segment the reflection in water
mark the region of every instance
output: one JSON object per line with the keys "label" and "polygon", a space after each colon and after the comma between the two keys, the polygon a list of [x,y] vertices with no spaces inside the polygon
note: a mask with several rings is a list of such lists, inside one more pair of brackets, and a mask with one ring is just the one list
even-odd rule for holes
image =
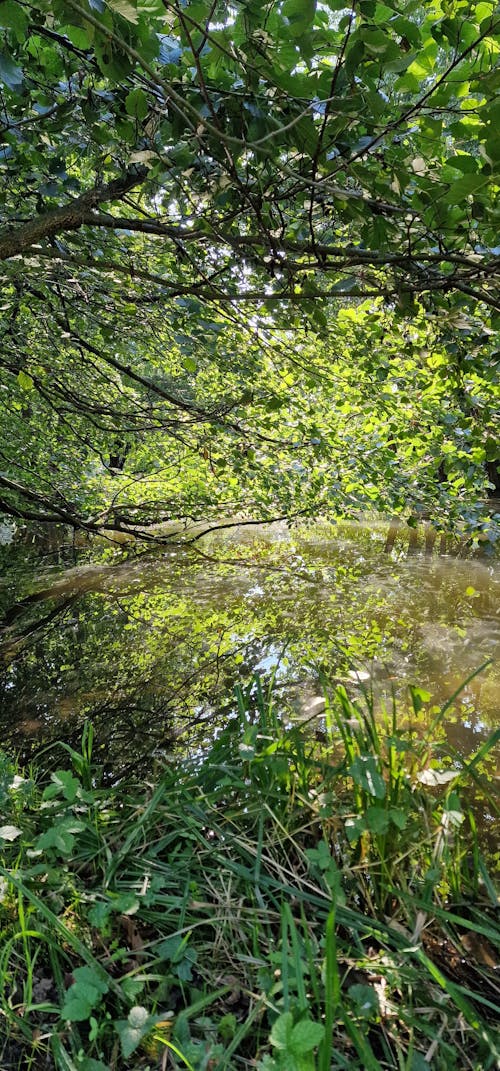
{"label": "reflection in water", "polygon": [[27,754],[51,737],[61,736],[77,745],[84,718],[93,718],[98,744],[107,763],[133,765],[154,754],[163,755],[189,740],[199,746],[214,730],[214,710],[221,718],[232,716],[234,682],[249,680],[255,670],[274,672],[277,701],[300,717],[318,691],[318,668],[355,690],[362,684],[352,674],[353,665],[372,678],[377,692],[405,694],[405,683],[421,683],[441,705],[480,664],[491,658],[494,665],[467,685],[449,716],[448,735],[460,752],[468,755],[495,724],[500,688],[500,562],[402,553],[396,539],[385,554],[386,530],[345,524],[328,531],[318,528],[292,537],[285,528],[262,530],[258,540],[246,530],[157,556],[114,564],[83,564],[67,569],[33,566],[30,574],[20,573],[2,590],[4,629],[1,650],[4,662],[3,736]]}

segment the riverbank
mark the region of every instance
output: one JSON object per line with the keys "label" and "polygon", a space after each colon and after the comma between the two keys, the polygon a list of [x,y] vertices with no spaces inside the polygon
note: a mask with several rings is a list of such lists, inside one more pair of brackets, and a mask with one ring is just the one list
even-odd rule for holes
{"label": "riverbank", "polygon": [[250,690],[237,689],[237,714],[218,735],[207,753],[160,763],[145,782],[107,781],[93,757],[93,730],[86,726],[80,752],[60,744],[68,761],[55,768],[50,750],[34,769],[21,771],[5,756],[2,763],[1,917],[0,959],[2,978],[0,1063],[3,1069],[46,1067],[62,1071],[116,1071],[190,1068],[195,1071],[337,1071],[341,1069],[476,1070],[495,1068],[500,1054],[498,1031],[498,902],[471,806],[470,788],[486,797],[489,812],[496,813],[486,766],[499,732],[467,759],[438,749],[438,716],[430,734],[421,733],[422,691],[412,690],[413,719],[402,729],[395,712],[377,721],[368,698],[353,704],[341,686],[327,692],[324,720],[316,733],[286,726],[256,677]]}

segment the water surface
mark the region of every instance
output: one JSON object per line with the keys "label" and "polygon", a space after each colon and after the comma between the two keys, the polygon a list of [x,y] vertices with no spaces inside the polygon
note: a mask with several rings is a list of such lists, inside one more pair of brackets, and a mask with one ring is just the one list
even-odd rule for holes
{"label": "water surface", "polygon": [[257,530],[243,528],[184,547],[174,547],[137,559],[66,563],[35,554],[20,568],[20,548],[3,548],[4,569],[1,596],[4,626],[2,638],[3,690],[1,721],[3,740],[28,755],[58,736],[76,744],[86,717],[94,720],[97,749],[106,763],[133,765],[182,747],[202,746],[234,711],[234,683],[251,684],[253,673],[274,674],[276,701],[287,718],[306,716],[317,693],[319,671],[346,685],[353,695],[372,684],[379,697],[396,693],[403,708],[409,683],[420,685],[432,695],[428,706],[443,704],[478,667],[490,659],[493,664],[467,684],[447,716],[447,737],[463,755],[470,754],[497,724],[500,689],[500,562],[490,559],[468,559],[440,553],[424,539],[415,547],[399,536],[388,541],[388,524],[343,524],[296,533],[281,525]]}

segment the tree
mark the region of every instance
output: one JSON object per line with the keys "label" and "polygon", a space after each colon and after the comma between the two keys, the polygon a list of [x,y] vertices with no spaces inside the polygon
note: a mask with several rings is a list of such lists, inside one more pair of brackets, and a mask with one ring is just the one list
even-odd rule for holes
{"label": "tree", "polygon": [[[498,216],[498,16],[490,1],[438,0],[431,5],[360,0],[348,8],[339,2],[241,0],[230,6],[214,0],[66,0],[32,3],[3,0],[0,15],[5,37],[0,57],[2,144],[0,159],[7,189],[0,232],[3,321],[2,365],[6,399],[1,509],[26,519],[59,520],[92,530],[245,509],[255,516],[316,511],[357,501],[370,478],[372,503],[410,508],[421,492],[389,477],[405,439],[406,411],[392,395],[393,427],[379,435],[376,462],[368,461],[359,405],[349,408],[349,434],[328,414],[348,380],[325,366],[332,350],[347,360],[345,338],[357,345],[351,393],[367,374],[380,386],[386,366],[380,323],[390,332],[389,352],[403,340],[402,366],[411,377],[416,350],[431,344],[442,364],[424,364],[436,401],[465,374],[453,346],[467,349],[467,392],[478,399],[461,407],[478,455],[466,450],[456,497],[485,485],[484,463],[495,465],[491,396],[497,365],[490,339],[499,319],[497,226]],[[440,498],[438,437],[429,469],[429,497]],[[413,444],[430,417],[414,415]],[[357,311],[348,331],[341,312],[350,305]]]}

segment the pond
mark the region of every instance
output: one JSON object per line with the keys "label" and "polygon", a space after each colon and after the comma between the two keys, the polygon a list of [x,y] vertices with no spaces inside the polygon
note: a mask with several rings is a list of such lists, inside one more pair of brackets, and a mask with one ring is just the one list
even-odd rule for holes
{"label": "pond", "polygon": [[371,521],[290,531],[284,526],[235,529],[182,546],[163,547],[153,555],[120,557],[101,548],[98,560],[73,558],[72,549],[50,555],[15,545],[2,547],[4,577],[1,588],[3,701],[0,717],[3,741],[28,758],[59,737],[77,746],[84,721],[90,717],[96,729],[96,756],[110,769],[146,768],[176,751],[202,747],[235,712],[234,685],[250,688],[256,672],[267,682],[272,675],[276,703],[287,719],[321,718],[320,675],[344,684],[352,695],[373,687],[379,705],[396,697],[403,717],[410,683],[430,693],[420,717],[432,719],[434,707],[444,704],[488,659],[491,664],[466,683],[446,714],[447,739],[463,756],[472,753],[497,724],[500,693],[500,561],[489,558],[461,558],[428,540],[389,531],[387,523]]}

